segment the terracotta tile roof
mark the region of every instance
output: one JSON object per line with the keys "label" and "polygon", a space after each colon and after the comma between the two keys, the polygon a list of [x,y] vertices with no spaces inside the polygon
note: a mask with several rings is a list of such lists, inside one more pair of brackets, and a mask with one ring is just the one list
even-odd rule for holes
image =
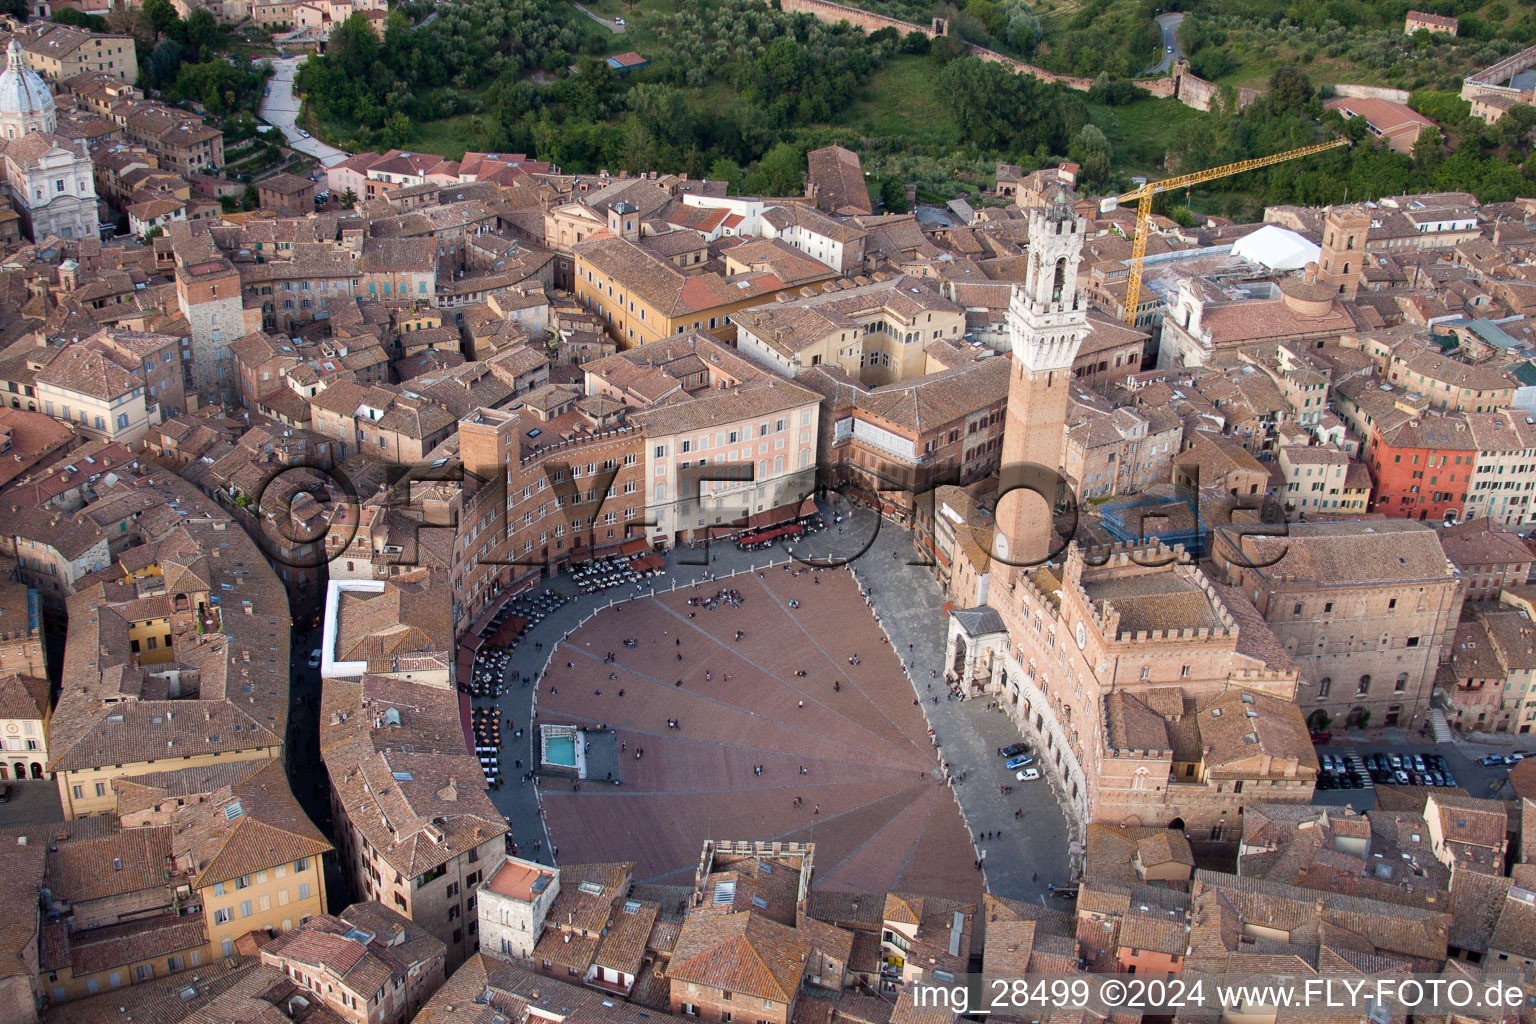
{"label": "terracotta tile roof", "polygon": [[[177,659],[198,669],[201,682],[197,699],[170,700],[125,699],[119,685],[131,658],[124,620],[111,609],[109,588],[98,583],[68,599],[70,634],[66,645],[61,693],[51,724],[51,771],[179,758],[190,753],[280,748],[287,725],[290,620],[285,589],[245,531],[227,528],[228,514],[188,483],[166,473],[152,473],[101,493],[85,514],[107,507],[119,496],[144,503],[136,523],[148,546],[192,544],[208,557],[211,590],[223,598],[222,632],[179,643]],[[123,522],[140,504],[122,510]]]}
{"label": "terracotta tile roof", "polygon": [[0,979],[26,978],[29,985],[35,981],[39,938],[39,915],[34,908],[38,907],[44,877],[46,848],[41,841],[31,840],[23,845],[15,837],[0,837],[0,899],[7,908],[33,908],[32,913],[10,913],[0,916]]}
{"label": "terracotta tile roof", "polygon": [[432,579],[427,570],[387,579],[383,592],[375,594],[344,593],[339,607],[335,658],[341,661],[366,661],[385,670],[392,657],[412,653],[449,651],[453,645],[451,616],[445,581]]}
{"label": "terracotta tile roof", "polygon": [[806,297],[749,308],[732,314],[733,321],[782,354],[792,355],[834,333],[856,329],[871,317],[888,317],[900,327],[913,325],[922,313],[933,311],[955,313],[963,312],[959,306],[910,276],[899,275],[874,283],[822,292]]}
{"label": "terracotta tile roof", "polygon": [[365,748],[355,735],[330,742],[323,749],[323,756],[335,790],[351,824],[402,874],[415,877],[509,831],[506,823],[483,790],[484,775],[477,757],[431,753],[375,752]]}
{"label": "terracotta tile roof", "polygon": [[1451,920],[1450,914],[1327,892],[1322,892],[1216,872],[1198,870],[1193,891],[1198,912],[1210,895],[1232,907],[1244,923],[1271,927],[1289,934],[1291,942],[1321,941],[1324,927],[1340,929],[1366,938],[1376,950],[1434,962],[1437,967],[1444,962]]}
{"label": "terracotta tile roof", "polygon": [[[1201,740],[1206,749],[1205,759],[1208,769],[1215,770],[1262,759],[1274,776],[1285,776],[1288,768],[1282,762],[1294,761],[1296,774],[1304,778],[1317,772],[1317,760],[1304,718],[1296,704],[1263,693],[1233,688],[1201,703],[1198,721]],[[1236,768],[1246,776],[1250,769]]]}
{"label": "terracotta tile roof", "polygon": [[71,344],[47,365],[37,372],[37,382],[69,391],[112,402],[145,386],[140,379],[120,366],[105,354],[82,344]]}
{"label": "terracotta tile roof", "polygon": [[815,919],[858,931],[879,931],[883,918],[885,897],[865,893],[843,892],[813,887],[807,898],[806,914]]}
{"label": "terracotta tile roof", "polygon": [[1448,558],[1459,567],[1466,569],[1473,566],[1508,565],[1530,565],[1536,557],[1513,532],[1489,519],[1474,519],[1439,530],[1441,544]]}
{"label": "terracotta tile roof", "polygon": [[51,705],[48,680],[36,677],[19,675],[0,678],[0,719],[30,719],[42,721]]}
{"label": "terracotta tile roof", "polygon": [[807,155],[808,163],[808,180],[815,189],[814,197],[817,207],[829,213],[850,215],[857,214],[869,215],[874,212],[858,154],[836,145],[810,151]]}
{"label": "terracotta tile roof", "polygon": [[1426,816],[1432,811],[1438,815],[1442,835],[1445,841],[1502,850],[1505,844],[1508,827],[1508,815],[1505,804],[1501,801],[1483,800],[1435,789],[1427,795]]}
{"label": "terracotta tile roof", "polygon": [[47,865],[47,883],[55,898],[66,903],[79,903],[167,885],[167,874],[171,868],[171,830],[169,826],[126,829],[113,835],[58,843],[49,853]]}
{"label": "terracotta tile roof", "polygon": [[421,967],[445,956],[445,944],[423,928],[374,900],[349,907],[339,916],[327,914],[312,919],[300,928],[283,933],[261,948],[262,961],[282,969],[296,963],[334,978],[354,992],[368,997],[392,982],[397,985],[416,975]]}
{"label": "terracotta tile roof", "polygon": [[783,1004],[794,1000],[812,946],[798,931],[751,912],[691,918],[682,928],[668,971],[669,978],[733,991]]}
{"label": "terracotta tile roof", "polygon": [[593,958],[593,964],[632,975],[637,975],[641,959],[647,950],[659,908],[655,903],[629,900],[623,902],[611,916],[608,931],[603,937]]}
{"label": "terracotta tile roof", "polygon": [[854,406],[858,415],[914,435],[937,430],[1006,398],[1011,361],[1003,358],[990,358],[935,373],[858,392],[854,395]]}
{"label": "terracotta tile roof", "polygon": [[1266,578],[1283,575],[1297,580],[1333,584],[1372,584],[1431,579],[1451,580],[1453,572],[1435,531],[1421,523],[1396,519],[1291,524],[1283,541],[1248,534],[1240,541],[1252,564],[1264,567],[1252,570]]}
{"label": "terracotta tile roof", "polygon": [[112,779],[112,789],[117,795],[117,813],[120,817],[155,806],[166,800],[180,800],[192,797],[206,798],[222,788],[232,786],[263,768],[264,762],[253,759],[222,764],[214,764]]}
{"label": "terracotta tile roof", "polygon": [[196,874],[192,885],[199,889],[307,857],[318,857],[334,848],[304,812],[290,790],[282,762],[274,758],[260,770],[226,789],[217,790],[208,800],[182,806],[173,813],[174,847],[178,867]]}
{"label": "terracotta tile roof", "polygon": [[148,981],[125,986],[105,993],[50,1006],[43,1016],[45,1024],[154,1024],[181,1024],[187,1017],[262,967],[255,958],[228,957],[203,964],[195,971],[160,976]]}
{"label": "terracotta tile roof", "polygon": [[1503,911],[1511,885],[1510,878],[1477,871],[1460,871],[1453,875],[1451,885],[1451,900],[1452,926],[1449,938],[1449,945],[1479,953],[1485,952]]}
{"label": "terracotta tile roof", "polygon": [[1527,958],[1536,958],[1536,891],[1512,882],[1505,894],[1505,898],[1500,909],[1497,923],[1487,943],[1489,952],[1499,952]]}
{"label": "terracotta tile roof", "polygon": [[143,961],[163,958],[171,954],[206,947],[207,939],[202,913],[185,916],[170,912],[157,917],[71,933],[68,938],[71,970],[78,977]]}

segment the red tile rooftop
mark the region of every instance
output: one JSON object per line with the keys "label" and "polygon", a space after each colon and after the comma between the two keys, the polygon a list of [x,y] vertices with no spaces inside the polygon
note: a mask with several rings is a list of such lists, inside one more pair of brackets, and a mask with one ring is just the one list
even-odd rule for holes
{"label": "red tile rooftop", "polygon": [[535,893],[535,884],[542,878],[545,884],[536,891],[542,891],[554,877],[552,872],[539,870],[533,867],[507,860],[487,883],[487,888],[501,895],[524,901],[532,901]]}

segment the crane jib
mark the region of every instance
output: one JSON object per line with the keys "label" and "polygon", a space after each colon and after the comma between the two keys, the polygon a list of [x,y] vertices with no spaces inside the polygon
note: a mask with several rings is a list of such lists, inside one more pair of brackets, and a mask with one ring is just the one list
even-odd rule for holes
{"label": "crane jib", "polygon": [[1131,192],[1101,201],[1101,212],[1110,213],[1120,204],[1133,201],[1137,202],[1137,219],[1129,270],[1123,320],[1133,327],[1137,321],[1149,221],[1153,197],[1163,192],[1183,188],[1352,144],[1346,137],[1333,140],[1263,157],[1252,158],[1155,182],[1149,181]]}

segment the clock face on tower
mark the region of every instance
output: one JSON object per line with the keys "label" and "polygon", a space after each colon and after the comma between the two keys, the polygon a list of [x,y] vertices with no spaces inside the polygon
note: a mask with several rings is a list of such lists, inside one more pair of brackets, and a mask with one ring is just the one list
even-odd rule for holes
{"label": "clock face on tower", "polygon": [[1076,626],[1075,636],[1078,647],[1081,649],[1085,648],[1087,639],[1087,632],[1085,624],[1080,620]]}

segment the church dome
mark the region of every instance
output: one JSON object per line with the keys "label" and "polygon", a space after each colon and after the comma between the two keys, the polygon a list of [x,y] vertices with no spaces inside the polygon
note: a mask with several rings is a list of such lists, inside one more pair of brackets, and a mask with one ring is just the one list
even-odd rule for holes
{"label": "church dome", "polygon": [[32,132],[56,130],[56,106],[51,91],[40,75],[25,65],[22,48],[16,39],[12,37],[7,50],[6,68],[0,75],[0,134],[7,138],[15,138]]}

